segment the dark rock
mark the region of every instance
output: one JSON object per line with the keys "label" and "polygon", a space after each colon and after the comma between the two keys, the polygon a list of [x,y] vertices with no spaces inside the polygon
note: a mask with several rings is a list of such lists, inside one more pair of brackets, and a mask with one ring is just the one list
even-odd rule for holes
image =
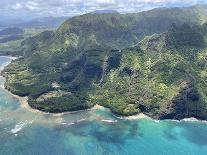
{"label": "dark rock", "polygon": [[102,72],[102,68],[101,67],[94,64],[87,64],[84,69],[84,74],[85,74],[91,77],[98,76],[99,78]]}
{"label": "dark rock", "polygon": [[126,74],[130,76],[132,76],[134,72],[133,70],[127,67],[124,67],[122,71],[122,73]]}
{"label": "dark rock", "polygon": [[160,119],[178,119],[178,120],[186,118],[194,117],[200,119],[207,119],[207,110],[205,104],[198,93],[197,89],[192,83],[188,83],[188,85],[184,88],[183,89],[177,97],[175,97],[166,109],[166,110],[160,113],[158,117]]}

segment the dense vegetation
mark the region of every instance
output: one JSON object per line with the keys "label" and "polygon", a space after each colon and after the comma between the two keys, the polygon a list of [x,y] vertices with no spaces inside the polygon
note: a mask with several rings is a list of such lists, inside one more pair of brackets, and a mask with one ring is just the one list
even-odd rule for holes
{"label": "dense vegetation", "polygon": [[143,112],[155,118],[174,118],[179,119],[192,116],[203,119],[207,119],[207,95],[205,78],[207,74],[206,65],[206,43],[207,39],[206,8],[201,6],[189,8],[156,9],[149,11],[136,14],[88,14],[72,18],[68,20],[59,27],[57,31],[46,31],[28,39],[22,42],[21,49],[23,57],[13,62],[5,69],[3,74],[7,77],[6,88],[12,92],[21,96],[29,96],[29,104],[33,107],[44,111],[57,112],[77,110],[90,108],[96,103],[110,108],[114,113],[122,115],[131,115]]}
{"label": "dense vegetation", "polygon": [[[168,32],[161,35],[154,35],[150,37],[147,37],[135,47],[126,49],[122,51],[122,56],[119,67],[112,70],[106,75],[105,82],[101,87],[97,85],[97,89],[92,94],[93,103],[103,103],[103,105],[111,108],[115,113],[128,115],[134,114],[141,111],[155,118],[173,118],[180,119],[186,117],[195,117],[205,119],[207,118],[207,108],[205,75],[206,70],[204,56],[206,51],[206,47],[204,44],[204,39],[202,35],[201,36],[203,27],[206,29],[206,25],[196,31],[196,29],[185,24],[184,26],[178,27],[173,26]],[[179,37],[184,34],[187,34],[185,36]],[[200,42],[194,43],[195,40]],[[201,59],[203,59],[202,64],[201,63]],[[187,41],[190,44],[186,44]]]}

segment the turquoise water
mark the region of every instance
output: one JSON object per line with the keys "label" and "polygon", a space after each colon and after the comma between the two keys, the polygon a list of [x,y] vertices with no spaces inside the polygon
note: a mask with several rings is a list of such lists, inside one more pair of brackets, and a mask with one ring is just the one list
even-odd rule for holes
{"label": "turquoise water", "polygon": [[[190,122],[160,121],[156,121],[148,119],[136,120],[122,120],[115,117],[106,109],[88,111],[71,114],[59,115],[35,113],[29,111],[20,106],[19,101],[1,87],[0,90],[0,155],[81,155],[160,155],[207,155],[207,123],[195,122]],[[11,60],[7,57],[0,57],[0,66],[7,64]],[[0,86],[4,83],[5,79],[0,76]]]}

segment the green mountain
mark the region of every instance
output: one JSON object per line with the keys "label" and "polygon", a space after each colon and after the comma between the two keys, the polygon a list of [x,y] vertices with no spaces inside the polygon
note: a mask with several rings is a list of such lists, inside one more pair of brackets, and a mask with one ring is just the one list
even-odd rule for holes
{"label": "green mountain", "polygon": [[22,29],[18,28],[14,28],[16,27],[12,28],[6,28],[0,31],[0,43],[6,43],[10,41],[15,41],[19,40],[24,39],[24,31]]}
{"label": "green mountain", "polygon": [[187,117],[194,117],[203,119],[207,119],[206,80],[205,82],[206,72],[206,63],[205,54],[207,49],[206,46],[205,36],[201,35],[207,32],[206,29],[207,24],[199,28],[190,26],[186,24],[180,27],[172,26],[172,28],[164,34],[147,37],[135,47],[122,50],[122,55],[119,66],[108,73],[105,77],[104,84],[100,87],[98,86],[92,94],[92,103],[103,103],[104,106],[109,107],[116,113],[128,115],[136,113],[140,111],[145,113],[155,118],[164,119],[168,118],[181,119]]}
{"label": "green mountain", "polygon": [[141,112],[143,112],[155,118],[174,118],[179,119],[192,116],[203,119],[207,119],[205,82],[206,70],[206,48],[207,24],[204,24],[206,20],[206,7],[202,6],[196,6],[189,8],[164,8],[133,14],[88,14],[72,18],[63,23],[55,32],[51,31],[46,31],[26,40],[22,42],[21,52],[24,52],[23,57],[14,61],[5,69],[3,74],[7,77],[6,88],[12,92],[21,96],[29,96],[29,102],[30,106],[44,111],[55,112],[70,111],[90,108],[96,103],[102,105],[111,109],[114,113],[122,115],[132,115]]}
{"label": "green mountain", "polygon": [[0,37],[6,36],[17,35],[23,35],[24,31],[22,29],[14,27],[10,27],[12,28],[6,28],[0,31]]}

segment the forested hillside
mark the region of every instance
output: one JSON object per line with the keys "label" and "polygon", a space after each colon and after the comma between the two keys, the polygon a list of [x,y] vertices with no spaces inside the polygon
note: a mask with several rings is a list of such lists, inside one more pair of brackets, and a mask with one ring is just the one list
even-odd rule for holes
{"label": "forested hillside", "polygon": [[114,113],[122,115],[131,115],[143,112],[155,118],[174,118],[179,119],[189,116],[205,119],[207,118],[206,105],[207,107],[206,98],[207,92],[205,87],[206,67],[206,50],[207,24],[205,24],[207,12],[205,6],[197,6],[189,8],[164,8],[133,14],[120,14],[116,13],[106,14],[88,14],[71,18],[65,22],[55,31],[46,31],[26,40],[22,42],[21,50],[23,57],[13,62],[5,69],[3,74],[7,77],[6,88],[12,92],[21,96],[29,96],[29,104],[33,107],[44,111],[53,112],[71,111],[90,108],[96,103],[110,108]]}

